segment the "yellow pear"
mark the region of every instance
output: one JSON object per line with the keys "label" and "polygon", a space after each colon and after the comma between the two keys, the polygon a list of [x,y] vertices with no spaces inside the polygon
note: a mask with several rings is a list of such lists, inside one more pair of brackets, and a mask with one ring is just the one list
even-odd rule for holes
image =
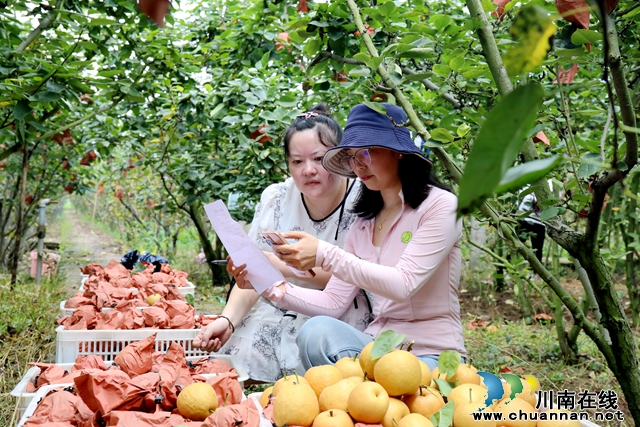
{"label": "yellow pear", "polygon": [[489,421],[482,418],[478,420],[474,419],[472,413],[478,413],[483,410],[486,410],[484,403],[465,403],[457,406],[454,412],[453,423],[453,427],[496,427],[497,423],[492,417]]}
{"label": "yellow pear", "polygon": [[[504,399],[495,406],[494,412],[502,413],[502,421],[500,422],[500,426],[509,427],[536,427],[537,422],[530,419],[532,414],[536,412],[533,406],[531,405],[523,399],[517,397],[512,399]],[[527,413],[528,418],[520,420],[520,416],[515,416],[516,420],[509,419],[509,414],[513,413],[517,414],[521,411]]]}
{"label": "yellow pear", "polygon": [[488,395],[488,390],[484,387],[479,385],[468,383],[470,384],[462,384],[451,390],[448,397],[448,401],[453,401],[456,408],[462,404],[471,403],[484,403]]}
{"label": "yellow pear", "polygon": [[417,413],[429,418],[436,412],[442,408],[445,404],[443,397],[437,389],[430,387],[421,386],[417,392],[411,395],[405,395],[402,399],[408,407],[411,413]]}
{"label": "yellow pear", "polygon": [[433,380],[438,379],[446,381],[451,382],[453,382],[452,381],[448,379],[446,374],[440,374],[439,372],[439,368],[437,367],[431,371],[431,375],[432,381],[431,379],[430,387],[434,388],[439,389],[437,383]]}
{"label": "yellow pear", "polygon": [[336,409],[332,409],[320,413],[315,419],[313,423],[313,427],[355,427],[352,418],[344,411]]}
{"label": "yellow pear", "polygon": [[283,427],[286,425],[295,425],[305,427],[310,427],[319,413],[319,408],[316,395],[313,389],[308,384],[292,384],[281,389],[274,401],[273,410],[273,417],[277,427]]}
{"label": "yellow pear", "polygon": [[281,389],[282,389],[293,384],[304,384],[309,385],[308,381],[302,376],[295,374],[291,375],[286,375],[276,381],[273,387],[272,393],[274,397],[277,396]]}
{"label": "yellow pear", "polygon": [[334,366],[339,369],[342,374],[343,378],[346,378],[354,376],[363,376],[364,372],[357,357],[345,357],[340,359],[336,362]]}
{"label": "yellow pear", "polygon": [[347,404],[349,395],[358,383],[358,377],[352,377],[341,380],[336,383],[325,388],[321,393],[318,400],[319,400],[320,410],[325,411],[332,409],[339,409],[347,412],[348,406]]}
{"label": "yellow pear", "polygon": [[269,403],[269,398],[271,394],[274,387],[272,385],[263,391],[264,392],[260,395],[259,402],[263,408]]}
{"label": "yellow pear", "polygon": [[425,362],[420,359],[418,359],[421,367],[421,374],[422,372],[420,384],[421,385],[429,386],[432,382],[432,378],[431,371],[429,367]]}
{"label": "yellow pear", "polygon": [[321,365],[312,367],[306,371],[304,377],[315,392],[318,398],[323,390],[328,386],[332,385],[343,379],[342,372],[333,365]]}
{"label": "yellow pear", "polygon": [[389,396],[383,387],[378,383],[369,381],[357,385],[351,392],[348,399],[348,413],[358,422],[374,424],[381,422],[389,407]]}
{"label": "yellow pear", "polygon": [[523,379],[527,381],[529,383],[531,390],[532,393],[535,393],[540,390],[540,383],[538,379],[534,376],[530,375],[523,375]]}
{"label": "yellow pear", "polygon": [[572,412],[555,408],[554,409],[550,409],[543,413],[540,413],[537,423],[537,427],[580,427],[581,423],[578,419],[571,420]]}
{"label": "yellow pear", "polygon": [[371,358],[371,350],[373,346],[374,342],[370,342],[363,348],[360,355],[359,360],[360,365],[364,373],[368,379],[373,381],[375,380],[374,375],[374,369],[375,365],[379,359],[373,360]]}
{"label": "yellow pear", "polygon": [[210,384],[206,383],[193,383],[184,388],[178,396],[177,401],[177,409],[181,415],[195,421],[203,421],[212,413],[216,410],[218,403],[216,392]]}
{"label": "yellow pear", "polygon": [[398,423],[397,427],[434,427],[429,419],[420,414],[415,413],[411,413],[403,418]]}
{"label": "yellow pear", "polygon": [[162,295],[158,294],[152,294],[148,296],[146,300],[146,303],[151,306],[155,304],[155,302],[156,302],[162,298]]}
{"label": "yellow pear", "polygon": [[401,400],[390,396],[389,401],[389,405],[388,409],[381,422],[383,427],[397,427],[397,424],[402,418],[410,413],[409,409],[405,403]]}
{"label": "yellow pear", "polygon": [[375,381],[384,387],[384,388],[390,396],[398,396],[415,393],[420,386],[420,382],[422,377],[422,369],[417,357],[411,353],[405,350],[396,350],[383,355],[377,362],[374,367],[374,373]]}
{"label": "yellow pear", "polygon": [[463,384],[475,384],[480,385],[482,379],[477,373],[477,368],[476,368],[469,364],[460,364],[456,373],[454,377],[454,384],[458,385]]}

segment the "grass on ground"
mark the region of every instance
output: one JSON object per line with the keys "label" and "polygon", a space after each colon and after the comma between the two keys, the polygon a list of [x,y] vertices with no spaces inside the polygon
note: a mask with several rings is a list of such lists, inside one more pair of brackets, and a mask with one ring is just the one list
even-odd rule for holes
{"label": "grass on ground", "polygon": [[[593,342],[582,331],[578,339],[579,361],[576,365],[565,365],[559,346],[554,324],[539,324],[527,325],[522,322],[505,321],[498,319],[486,327],[473,329],[467,324],[474,319],[469,317],[464,329],[465,344],[474,365],[478,370],[496,374],[510,370],[517,375],[534,375],[540,382],[542,390],[567,391],[578,393],[584,390],[598,393],[603,390],[613,390],[618,397],[619,409],[623,412],[625,420],[621,423],[614,421],[600,421],[596,423],[603,426],[630,427],[634,425],[617,380],[606,365],[606,361]],[[585,410],[593,417],[595,410]],[[576,397],[576,406],[574,411],[580,412]]]}
{"label": "grass on ground", "polygon": [[19,282],[11,289],[8,279],[0,282],[0,426],[13,426],[17,425],[16,398],[9,394],[29,368],[28,362],[55,362],[55,336],[56,318],[59,312],[59,302],[65,298],[65,277],[59,275],[43,281],[40,287],[31,279]]}

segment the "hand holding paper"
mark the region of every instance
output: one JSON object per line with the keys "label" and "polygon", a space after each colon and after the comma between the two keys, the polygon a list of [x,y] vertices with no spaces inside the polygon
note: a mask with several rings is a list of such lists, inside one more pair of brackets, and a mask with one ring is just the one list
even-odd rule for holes
{"label": "hand holding paper", "polygon": [[245,279],[251,283],[256,291],[261,294],[275,283],[281,281],[285,280],[283,275],[274,267],[266,256],[251,238],[246,234],[241,226],[235,221],[231,217],[225,205],[222,201],[218,200],[205,206],[205,211],[216,233],[222,242],[236,266],[247,264],[247,274]]}

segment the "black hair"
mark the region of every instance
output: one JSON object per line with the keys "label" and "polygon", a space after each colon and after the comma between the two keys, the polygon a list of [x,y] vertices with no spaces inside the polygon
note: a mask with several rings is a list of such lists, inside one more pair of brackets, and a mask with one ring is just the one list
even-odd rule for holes
{"label": "black hair", "polygon": [[294,122],[286,129],[284,136],[284,154],[287,159],[290,154],[289,147],[291,138],[295,133],[311,129],[316,129],[319,141],[325,146],[330,148],[339,145],[342,139],[343,131],[339,124],[330,117],[325,103],[319,103],[307,112],[311,114],[302,114],[296,118]]}
{"label": "black hair", "polygon": [[[412,154],[405,154],[399,161],[398,170],[405,202],[415,209],[427,198],[432,187],[436,187],[451,192],[450,188],[439,181],[434,172],[432,167],[427,165],[425,161]],[[353,211],[359,217],[366,219],[371,219],[376,217],[384,206],[384,203],[380,191],[370,190],[362,182],[360,185],[360,192],[354,205]]]}

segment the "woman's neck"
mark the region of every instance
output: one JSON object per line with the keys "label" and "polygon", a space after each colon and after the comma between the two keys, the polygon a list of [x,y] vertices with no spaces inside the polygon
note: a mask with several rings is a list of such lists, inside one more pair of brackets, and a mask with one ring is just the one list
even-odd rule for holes
{"label": "woman's neck", "polygon": [[402,188],[401,184],[392,188],[387,188],[380,190],[384,205],[383,206],[382,210],[388,209],[396,205],[400,199],[400,195],[399,194]]}
{"label": "woman's neck", "polygon": [[324,195],[316,199],[312,199],[305,195],[304,196],[309,212],[314,219],[321,219],[326,217],[334,211],[341,203],[346,192],[346,182],[347,178],[341,177],[336,180],[335,185],[331,191]]}

